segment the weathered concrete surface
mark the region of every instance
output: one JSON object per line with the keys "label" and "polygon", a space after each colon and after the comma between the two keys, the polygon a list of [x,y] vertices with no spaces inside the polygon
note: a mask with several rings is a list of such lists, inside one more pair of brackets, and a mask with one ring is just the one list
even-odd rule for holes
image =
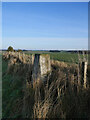
{"label": "weathered concrete surface", "polygon": [[41,76],[45,75],[46,74],[51,71],[50,58],[50,56],[48,55],[40,55],[40,64]]}
{"label": "weathered concrete surface", "polygon": [[51,70],[50,57],[48,54],[35,54],[34,62],[33,66],[33,70],[32,79],[34,81],[36,81],[40,79],[44,78],[44,76],[46,76]]}

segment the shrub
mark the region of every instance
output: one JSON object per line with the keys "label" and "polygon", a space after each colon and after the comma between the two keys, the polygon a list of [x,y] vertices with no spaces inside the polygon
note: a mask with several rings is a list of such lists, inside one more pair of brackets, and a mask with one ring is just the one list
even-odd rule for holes
{"label": "shrub", "polygon": [[14,51],[13,47],[9,46],[7,51],[12,51],[10,52]]}

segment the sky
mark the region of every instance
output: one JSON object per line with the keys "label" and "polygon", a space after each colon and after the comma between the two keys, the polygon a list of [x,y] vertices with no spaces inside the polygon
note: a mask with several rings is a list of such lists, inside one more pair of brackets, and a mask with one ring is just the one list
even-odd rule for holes
{"label": "sky", "polygon": [[7,50],[8,46],[12,46],[16,49],[41,50],[46,50],[55,49],[59,50],[76,49],[88,49],[88,2],[47,2],[43,3],[39,2],[3,2],[2,5],[2,48]]}

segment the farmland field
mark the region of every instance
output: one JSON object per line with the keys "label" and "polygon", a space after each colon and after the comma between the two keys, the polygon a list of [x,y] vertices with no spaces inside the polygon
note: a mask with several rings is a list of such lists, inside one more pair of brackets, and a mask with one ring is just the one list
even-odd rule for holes
{"label": "farmland field", "polygon": [[[33,55],[38,54],[49,54],[51,59],[54,60],[62,61],[65,62],[70,63],[74,63],[78,64],[79,56],[78,58],[78,53],[75,53],[71,52],[73,53],[62,51],[64,52],[56,52],[42,51],[23,51],[24,53],[29,55],[30,53],[30,55],[33,54]],[[82,54],[79,54],[80,58],[83,59],[83,54],[82,56]],[[84,56],[86,59],[87,57],[87,55]],[[5,52],[4,50],[3,52]],[[1,53],[0,52],[0,54],[1,54]]]}
{"label": "farmland field", "polygon": [[[27,51],[24,53],[29,54],[49,54],[51,59],[65,62],[70,63],[76,63],[77,65],[78,62],[78,58],[79,60],[78,55],[78,53],[74,53],[64,52],[54,52],[40,51]],[[81,59],[83,58],[83,55],[79,54]],[[84,56],[87,57],[87,55]]]}

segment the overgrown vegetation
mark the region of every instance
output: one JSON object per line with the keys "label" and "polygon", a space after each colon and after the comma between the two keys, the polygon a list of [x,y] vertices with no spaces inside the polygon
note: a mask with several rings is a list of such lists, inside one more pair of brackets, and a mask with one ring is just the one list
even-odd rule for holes
{"label": "overgrown vegetation", "polygon": [[[56,63],[52,64],[52,73],[50,77],[45,84],[38,87],[37,86],[36,93],[37,93],[36,95],[37,97],[35,106],[34,111],[35,109],[35,114],[34,116],[38,118],[63,118],[67,119],[76,118],[89,119],[90,117],[90,88],[86,89],[82,88],[79,86],[78,85],[77,79],[78,75],[77,68],[78,70],[78,66],[72,65],[74,66],[68,66],[67,64],[63,63],[63,65],[59,63],[55,62]],[[41,95],[43,94],[44,96]]]}
{"label": "overgrown vegetation", "polygon": [[3,110],[2,108],[3,117],[10,118],[12,118],[13,115],[13,118],[20,116],[21,116],[22,110],[22,105],[20,104],[24,104],[22,102],[23,95],[22,88],[22,86],[23,88],[22,83],[24,79],[23,76],[20,76],[16,74],[11,73],[7,73],[8,61],[4,61],[3,59],[2,66],[2,73],[3,71],[2,79],[3,77],[2,82],[2,86],[3,84],[2,89],[3,87],[2,92],[2,103],[3,107],[2,105]]}
{"label": "overgrown vegetation", "polygon": [[[26,87],[26,77],[28,72],[29,74],[29,69],[32,66],[29,65],[27,64],[29,63],[25,63],[23,64],[18,58],[16,62],[16,63],[12,64],[14,60],[14,63],[16,59],[12,59],[8,58],[9,59],[3,59],[2,62],[2,86],[3,84],[2,89],[3,87],[2,92],[2,114],[3,118],[22,118],[28,115],[26,114],[25,115],[25,109],[24,111],[25,106],[29,106],[30,104],[29,117],[30,117],[32,113],[31,108],[32,110],[33,104],[33,100],[34,100],[33,96],[33,92],[32,87],[29,91],[29,93],[30,93],[32,94],[28,94],[28,90]],[[28,104],[25,104],[24,106],[24,101],[26,101],[26,99]],[[27,108],[26,113],[27,113],[28,109]],[[28,66],[29,66],[30,66],[29,68]],[[31,110],[31,114],[30,112]]]}
{"label": "overgrown vegetation", "polygon": [[[69,60],[68,55],[70,58],[69,54],[63,53],[51,53],[53,57],[54,54],[55,61],[53,60],[51,65],[52,69],[52,70],[51,74],[48,74],[44,83],[40,82],[38,85],[37,83],[35,88],[32,87],[31,74],[32,76],[32,68],[33,66],[28,64],[27,62],[23,63],[19,60],[15,61],[17,62],[9,67],[13,69],[8,69],[8,63],[11,64],[9,59],[3,59],[2,65],[2,69],[3,77],[2,75],[3,89],[3,118],[63,118],[67,119],[75,118],[79,118],[84,119],[82,118],[89,119],[90,117],[90,86],[89,77],[90,67],[88,67],[88,87],[87,89],[81,88],[78,84],[77,79],[78,81],[78,65],[76,64],[67,64],[67,63],[56,61],[56,59],[58,60],[62,59],[63,60],[66,54],[66,62]],[[64,57],[58,56],[61,54],[65,55],[64,56]],[[72,56],[74,57],[73,53],[72,55]],[[15,60],[15,57],[14,59],[11,60]]]}

